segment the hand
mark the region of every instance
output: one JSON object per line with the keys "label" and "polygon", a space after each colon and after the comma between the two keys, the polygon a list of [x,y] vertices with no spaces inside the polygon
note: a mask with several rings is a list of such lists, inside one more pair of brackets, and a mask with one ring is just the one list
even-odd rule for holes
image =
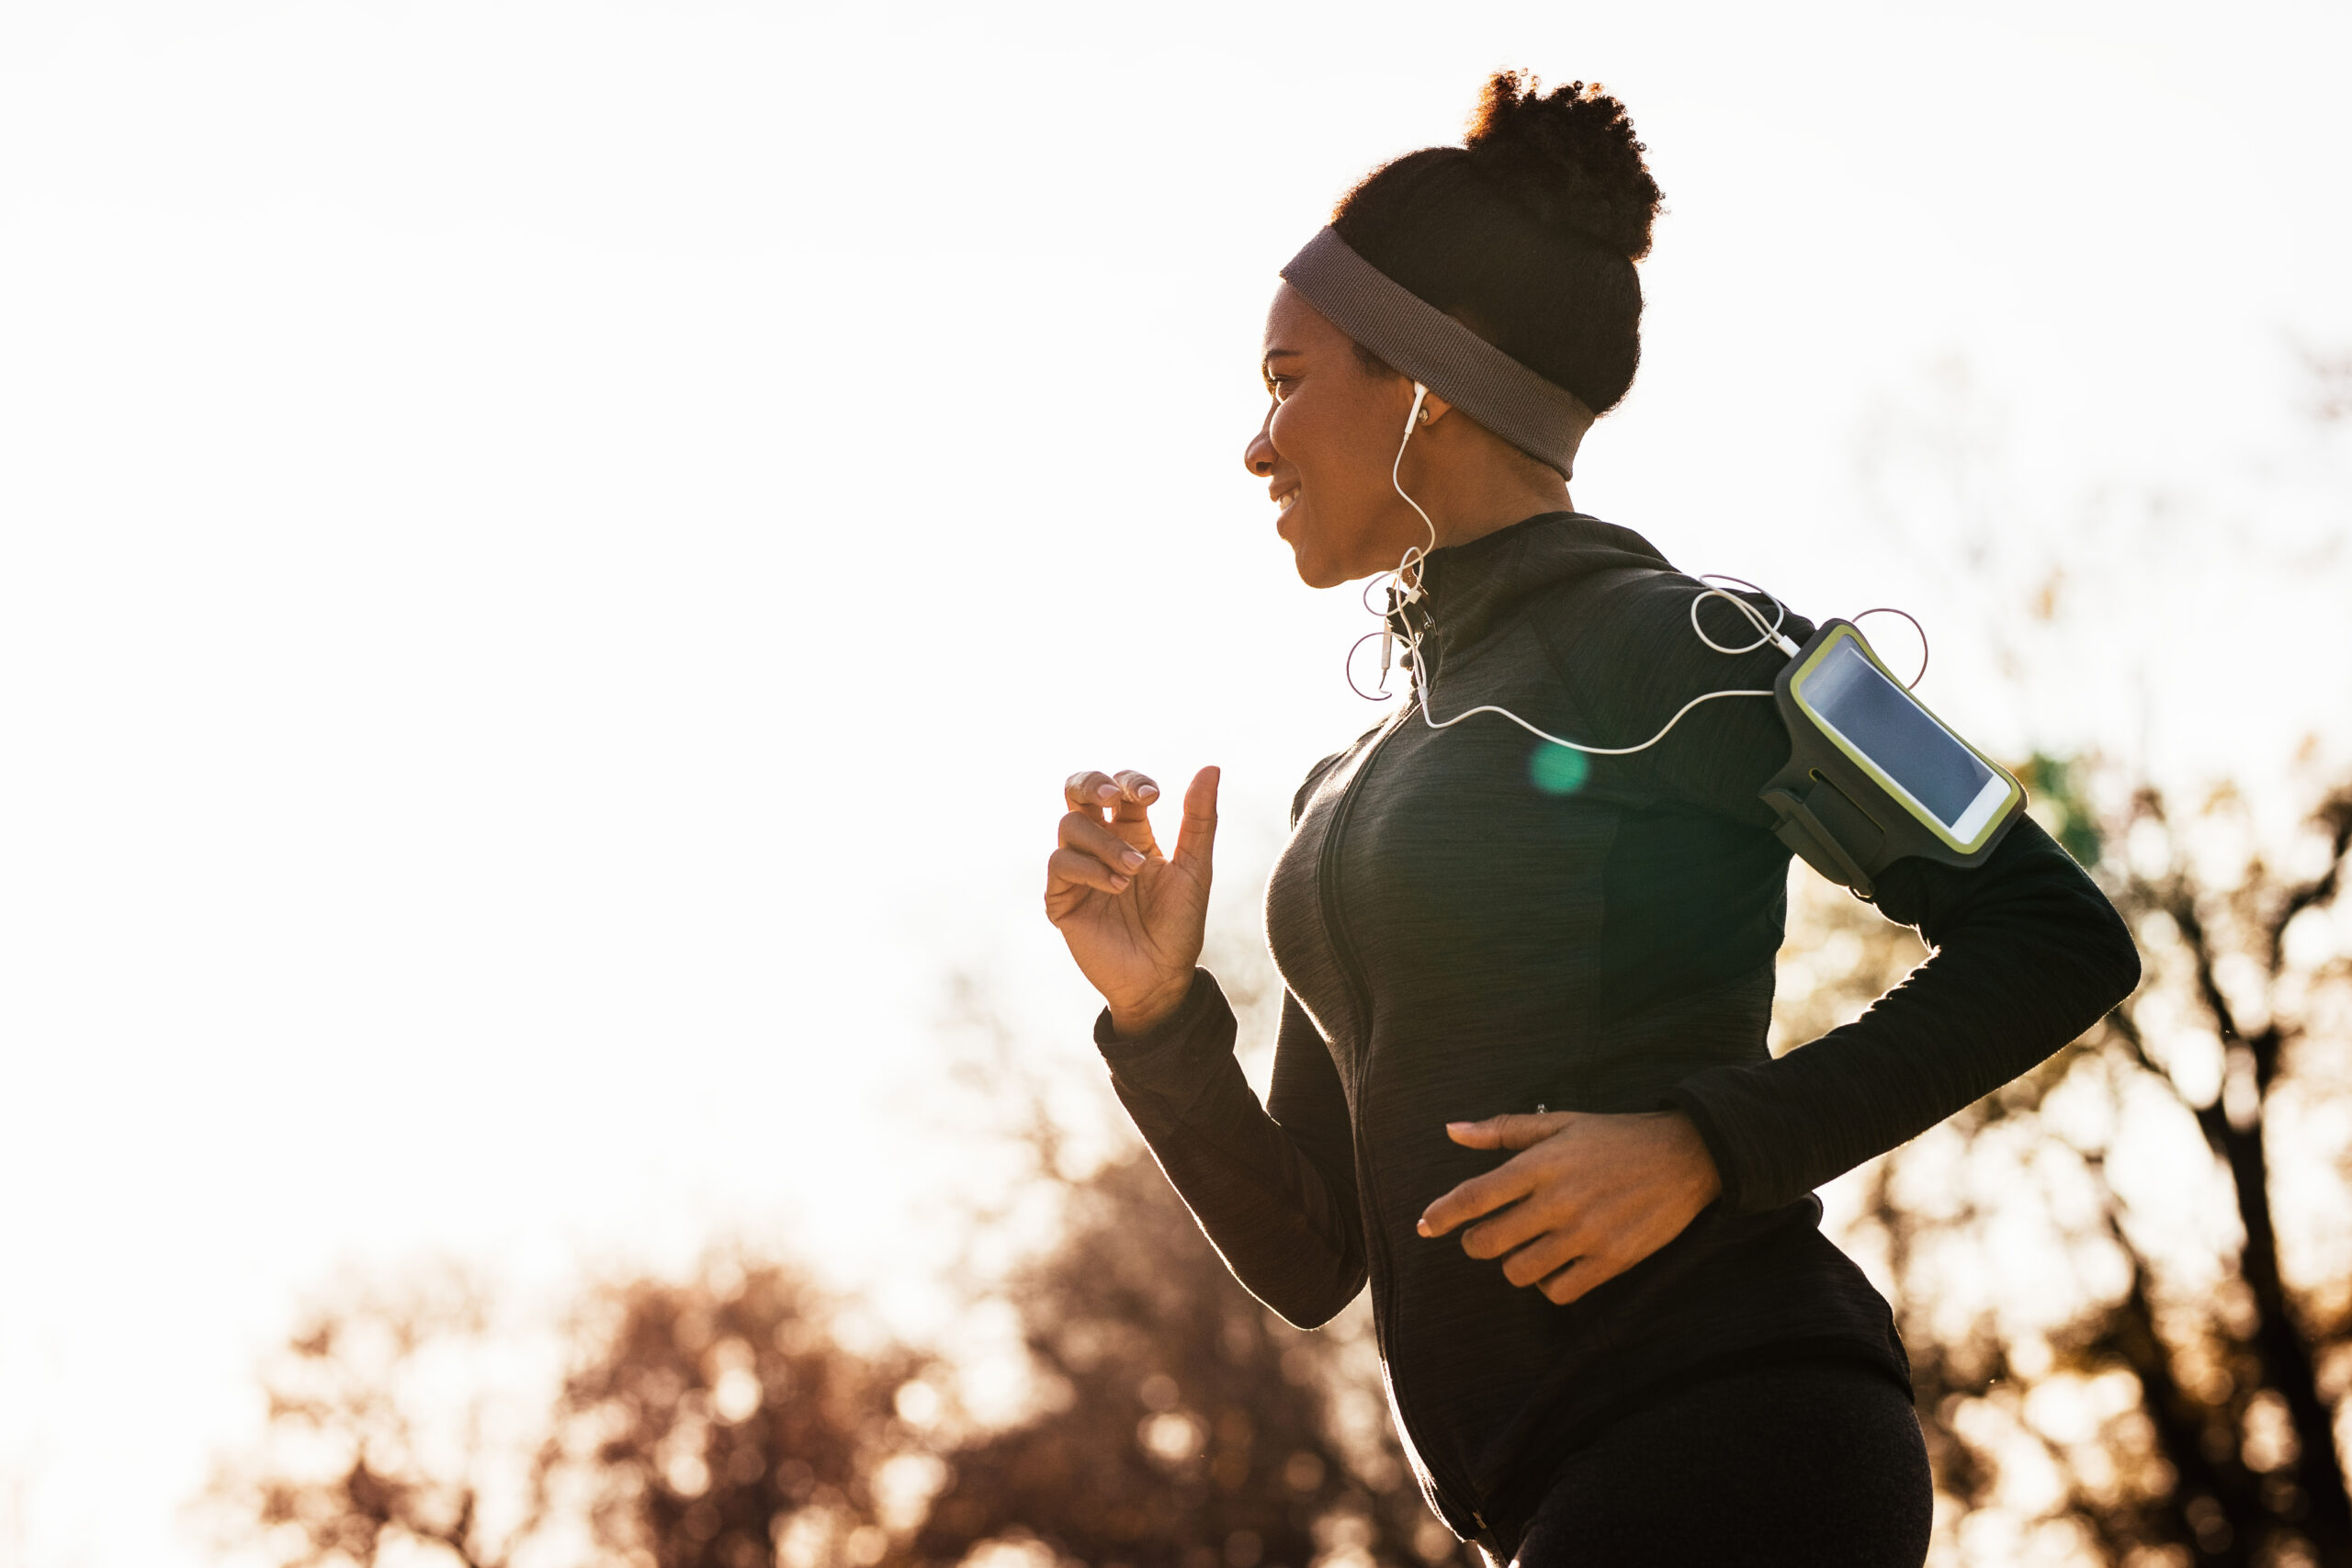
{"label": "hand", "polygon": [[1195,775],[1184,797],[1182,820],[1172,857],[1160,854],[1146,812],[1159,786],[1138,772],[1074,773],[1066,783],[1058,847],[1048,859],[1045,907],[1085,976],[1106,998],[1116,1032],[1132,1037],[1162,1021],[1180,1005],[1191,986],[1203,942],[1210,881],[1219,770],[1210,766]]}
{"label": "hand", "polygon": [[1538,1285],[1549,1301],[1566,1305],[1671,1242],[1721,1190],[1721,1177],[1695,1128],[1679,1111],[1638,1114],[1518,1114],[1447,1125],[1448,1136],[1468,1148],[1523,1150],[1494,1170],[1464,1182],[1431,1204],[1419,1221],[1420,1235],[1438,1237],[1474,1219],[1460,1243],[1470,1258],[1504,1258],[1503,1273],[1516,1286]]}

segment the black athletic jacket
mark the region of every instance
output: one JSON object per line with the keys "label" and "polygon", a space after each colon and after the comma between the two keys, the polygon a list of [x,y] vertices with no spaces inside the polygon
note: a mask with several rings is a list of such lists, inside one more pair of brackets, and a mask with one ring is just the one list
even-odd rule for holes
{"label": "black athletic jacket", "polygon": [[[1261,1107],[1233,1060],[1234,1016],[1205,970],[1176,1013],[1143,1037],[1114,1039],[1105,1012],[1096,1031],[1118,1092],[1168,1175],[1243,1284],[1291,1323],[1321,1325],[1370,1282],[1393,1407],[1431,1505],[1460,1535],[1512,1540],[1557,1459],[1641,1394],[1758,1359],[1857,1356],[1909,1384],[1889,1306],[1819,1228],[1815,1187],[1910,1137],[2027,1069],[2092,1023],[2137,983],[2138,957],[2122,922],[2079,867],[2029,819],[1975,870],[1905,860],[1878,879],[1880,909],[1920,930],[1932,955],[1860,1020],[1776,1060],[1765,1047],[1790,862],[1756,793],[1787,757],[1787,735],[1769,698],[1703,703],[1659,745],[1628,757],[1582,759],[1489,714],[1433,731],[1411,705],[1309,774],[1266,897],[1267,935],[1287,988],[1270,1100]],[[1555,734],[1611,747],[1644,740],[1694,694],[1727,687],[1770,689],[1784,655],[1713,653],[1692,634],[1694,582],[1636,535],[1581,514],[1559,513],[1432,555],[1426,565],[1433,702],[1439,719],[1496,702]],[[1602,1112],[1680,1109],[1696,1123],[1724,1179],[1724,1194],[1663,1250],[1565,1308],[1414,1227],[1430,1201],[1508,1156],[1453,1145],[1443,1123],[1538,1107]],[[1716,641],[1736,647],[1754,634],[1719,602],[1706,622]]]}

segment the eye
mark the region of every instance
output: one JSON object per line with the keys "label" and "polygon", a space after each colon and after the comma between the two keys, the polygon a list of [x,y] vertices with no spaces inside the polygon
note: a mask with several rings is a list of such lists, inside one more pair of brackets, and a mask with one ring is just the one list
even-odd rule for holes
{"label": "eye", "polygon": [[1293,379],[1289,377],[1268,375],[1265,378],[1265,383],[1270,395],[1277,404],[1283,401]]}

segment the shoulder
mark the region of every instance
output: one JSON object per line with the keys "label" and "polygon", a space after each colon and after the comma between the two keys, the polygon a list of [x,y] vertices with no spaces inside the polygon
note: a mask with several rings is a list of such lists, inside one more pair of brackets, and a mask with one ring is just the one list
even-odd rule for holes
{"label": "shoulder", "polygon": [[1769,592],[1727,579],[1703,580],[1669,567],[1615,568],[1565,584],[1545,594],[1538,613],[1548,633],[1622,648],[1627,655],[1662,656],[1671,660],[1735,657],[1717,650],[1755,645],[1768,626],[1801,641],[1811,633],[1812,624]]}
{"label": "shoulder", "polygon": [[1540,628],[1566,683],[1608,743],[1643,749],[1617,761],[1611,772],[1626,783],[1764,826],[1754,793],[1787,756],[1788,738],[1770,694],[1787,657],[1770,634],[1801,643],[1813,633],[1812,624],[1767,593],[1666,570],[1613,572],[1544,614]]}
{"label": "shoulder", "polygon": [[1559,586],[1532,608],[1531,619],[1565,682],[1595,713],[1631,723],[1660,716],[1699,693],[1726,688],[1769,688],[1786,659],[1771,634],[1801,643],[1813,633],[1813,624],[1768,593],[1726,581],[1711,582],[1663,567],[1615,570]]}

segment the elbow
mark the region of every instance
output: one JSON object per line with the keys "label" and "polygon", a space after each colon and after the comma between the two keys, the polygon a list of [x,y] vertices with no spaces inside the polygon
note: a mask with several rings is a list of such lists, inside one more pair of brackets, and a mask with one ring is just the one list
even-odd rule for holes
{"label": "elbow", "polygon": [[2101,1016],[2124,1001],[2137,989],[2143,976],[2143,960],[2126,922],[2110,903],[2105,906],[2094,957],[2101,988]]}
{"label": "elbow", "polygon": [[2115,960],[2115,1003],[2119,1004],[2129,998],[2137,988],[2143,976],[2143,963],[2135,943],[2131,937],[2127,928],[2121,931]]}
{"label": "elbow", "polygon": [[1289,1289],[1260,1300],[1290,1325],[1302,1330],[1317,1330],[1339,1315],[1363,1291],[1368,1275],[1361,1257],[1340,1260],[1340,1266],[1312,1289]]}

